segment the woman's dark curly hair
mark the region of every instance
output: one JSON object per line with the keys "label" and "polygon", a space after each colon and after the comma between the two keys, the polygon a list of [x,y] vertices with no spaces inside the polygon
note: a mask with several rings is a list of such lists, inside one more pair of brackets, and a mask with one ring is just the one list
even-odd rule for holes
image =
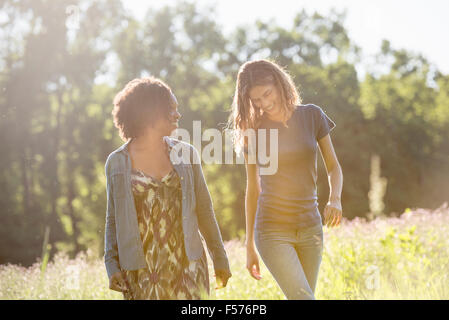
{"label": "woman's dark curly hair", "polygon": [[125,141],[140,136],[148,126],[152,126],[162,116],[168,117],[172,100],[172,92],[169,86],[159,79],[153,77],[135,78],[127,84],[115,97],[113,101],[114,107],[112,113],[115,127],[119,128],[119,135]]}

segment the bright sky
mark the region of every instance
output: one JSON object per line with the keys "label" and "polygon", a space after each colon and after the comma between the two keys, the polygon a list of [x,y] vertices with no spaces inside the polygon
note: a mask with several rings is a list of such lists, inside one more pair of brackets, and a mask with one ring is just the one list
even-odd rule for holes
{"label": "bright sky", "polygon": [[[372,0],[368,1],[354,0],[260,0],[253,1],[243,0],[199,0],[195,2],[200,6],[215,3],[217,22],[222,26],[225,33],[232,31],[237,25],[251,24],[258,19],[266,21],[272,18],[280,25],[288,28],[292,25],[294,16],[304,8],[309,14],[315,11],[326,15],[333,6],[339,11],[347,9],[347,16],[345,25],[352,40],[362,48],[363,53],[367,56],[378,52],[382,39],[389,39],[393,47],[397,49],[402,48],[418,53],[422,53],[430,62],[436,64],[439,70],[449,75],[449,0]],[[163,5],[176,3],[176,0],[145,0],[122,0],[126,8],[130,10],[137,18],[142,19],[145,13],[149,7],[159,8]]]}

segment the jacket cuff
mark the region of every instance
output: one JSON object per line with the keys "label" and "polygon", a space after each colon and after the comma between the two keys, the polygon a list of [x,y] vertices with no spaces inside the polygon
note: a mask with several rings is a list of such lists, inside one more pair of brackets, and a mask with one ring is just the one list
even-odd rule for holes
{"label": "jacket cuff", "polygon": [[121,270],[117,262],[115,261],[111,261],[111,262],[104,264],[106,265],[107,275],[108,273],[108,278],[111,278],[112,275],[117,272],[121,271]]}
{"label": "jacket cuff", "polygon": [[230,272],[230,269],[228,260],[225,256],[224,258],[218,258],[214,260],[213,259],[214,270],[226,270]]}

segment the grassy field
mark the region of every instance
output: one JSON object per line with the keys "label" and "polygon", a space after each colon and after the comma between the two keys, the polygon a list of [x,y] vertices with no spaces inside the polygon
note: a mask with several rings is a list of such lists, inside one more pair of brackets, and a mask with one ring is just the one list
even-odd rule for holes
{"label": "grassy field", "polygon": [[[320,270],[316,294],[317,299],[449,299],[449,281],[448,277],[449,265],[449,208],[447,204],[434,211],[420,209],[408,210],[397,218],[379,218],[368,222],[364,220],[343,221],[342,225],[335,229],[325,229],[325,239],[322,265]],[[90,252],[85,252],[71,260],[62,254],[57,255],[48,263],[45,272],[41,272],[41,262],[27,268],[15,265],[0,265],[0,299],[122,299],[122,294],[108,290],[108,282],[102,258],[96,257]],[[246,253],[243,244],[239,241],[228,241],[226,245],[233,275],[226,289],[211,290],[210,299],[284,299],[284,296],[262,263],[262,280],[256,281],[251,278],[245,268]],[[211,288],[215,288],[215,282],[211,271]]]}

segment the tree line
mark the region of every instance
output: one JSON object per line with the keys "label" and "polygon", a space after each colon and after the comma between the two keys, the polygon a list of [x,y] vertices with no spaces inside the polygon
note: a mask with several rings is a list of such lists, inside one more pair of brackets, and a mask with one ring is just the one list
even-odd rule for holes
{"label": "tree line", "polygon": [[[337,125],[331,136],[344,173],[343,208],[345,218],[367,217],[371,210],[369,193],[372,188],[372,156],[380,158],[380,174],[386,181],[385,194],[380,197],[382,214],[397,214],[410,207],[436,208],[448,199],[449,175],[449,77],[419,54],[396,48],[385,40],[375,58],[376,62],[362,76],[356,67],[364,62],[361,50],[349,37],[344,24],[344,14],[332,11],[325,15],[300,11],[288,29],[273,21],[259,21],[249,26],[236,26],[231,35],[225,35],[217,22],[212,9],[181,1],[174,5],[148,10],[142,22],[125,10],[120,0],[59,0],[5,0],[0,3],[0,89],[0,213],[0,262],[30,264],[40,257],[46,227],[50,230],[48,242],[53,253],[61,249],[72,254],[90,248],[102,255],[106,201],[104,164],[108,154],[123,143],[113,125],[111,113],[113,96],[131,79],[148,75],[159,77],[171,86],[177,97],[182,115],[181,127],[191,130],[193,120],[201,120],[202,128],[222,128],[228,118],[238,67],[249,59],[272,58],[290,71],[305,103],[319,104]],[[242,237],[244,230],[244,204],[245,170],[243,165],[205,165],[204,170],[224,239]],[[328,198],[328,184],[323,163],[319,158],[318,192],[321,212]],[[67,8],[76,8],[76,22],[68,13]]]}

